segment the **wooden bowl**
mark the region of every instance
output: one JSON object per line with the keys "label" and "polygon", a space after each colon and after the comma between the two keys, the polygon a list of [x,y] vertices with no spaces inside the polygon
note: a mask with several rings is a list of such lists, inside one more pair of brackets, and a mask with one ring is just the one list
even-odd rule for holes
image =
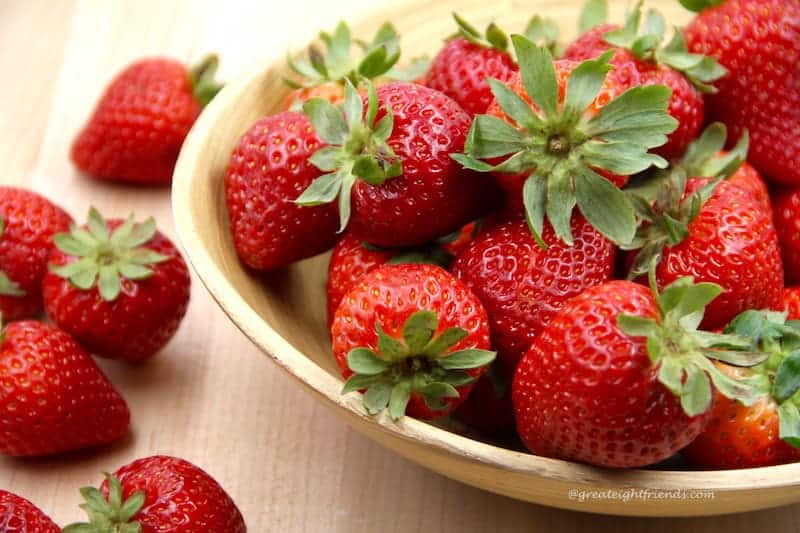
{"label": "wooden bowl", "polygon": [[[313,395],[354,428],[402,456],[452,478],[499,494],[552,506],[607,514],[675,516],[734,513],[800,501],[800,464],[754,469],[714,472],[646,470],[606,470],[504,449],[410,418],[394,424],[387,416],[369,417],[362,408],[359,394],[340,395],[342,380],[332,356],[325,326],[325,281],[328,255],[308,260],[282,271],[260,276],[245,269],[238,260],[229,232],[223,189],[224,170],[234,144],[255,120],[278,109],[287,91],[280,77],[286,73],[284,57],[278,53],[228,85],[203,112],[183,147],[174,177],[173,206],[178,231],[190,260],[205,285],[234,323],[268,356]],[[574,37],[577,13],[582,0],[498,1],[412,0],[388,8],[355,25],[355,35],[369,38],[382,20],[392,20],[402,32],[405,58],[434,54],[442,39],[455,30],[449,14],[456,10],[481,27],[494,18],[507,29],[518,32],[533,12],[557,19],[566,38]],[[689,17],[674,0],[650,1],[660,7],[672,24],[683,24]],[[624,2],[613,2],[612,17],[620,21]]]}

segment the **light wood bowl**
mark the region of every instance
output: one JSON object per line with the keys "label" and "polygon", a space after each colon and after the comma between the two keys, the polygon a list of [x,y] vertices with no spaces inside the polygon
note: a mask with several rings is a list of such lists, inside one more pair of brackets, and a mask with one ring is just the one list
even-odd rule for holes
{"label": "light wood bowl", "polygon": [[[173,206],[178,231],[189,258],[201,279],[228,316],[256,345],[300,384],[358,431],[407,458],[447,476],[496,493],[547,505],[597,513],[664,516],[705,515],[747,511],[800,501],[800,464],[747,470],[712,472],[647,470],[613,471],[507,450],[411,418],[394,423],[386,416],[369,417],[362,408],[359,394],[340,395],[342,380],[332,357],[325,325],[325,281],[328,256],[317,257],[279,272],[259,276],[245,269],[239,262],[230,236],[223,191],[224,171],[234,144],[255,120],[278,109],[287,91],[280,77],[286,73],[283,51],[277,50],[270,58],[227,86],[204,111],[183,147],[174,177]],[[355,35],[370,38],[380,22],[391,19],[402,32],[405,58],[434,54],[442,39],[455,30],[449,14],[456,10],[481,27],[493,19],[509,30],[518,31],[534,12],[557,19],[566,38],[573,37],[581,0],[499,1],[412,0],[395,4],[355,25]],[[683,24],[689,17],[674,0],[649,1],[661,9],[672,24]],[[713,490],[713,499],[692,499],[689,492],[684,497],[662,498],[654,491]],[[651,490],[649,498],[627,492],[614,495],[586,492],[627,489]],[[625,2],[612,2],[613,20],[621,20]]]}

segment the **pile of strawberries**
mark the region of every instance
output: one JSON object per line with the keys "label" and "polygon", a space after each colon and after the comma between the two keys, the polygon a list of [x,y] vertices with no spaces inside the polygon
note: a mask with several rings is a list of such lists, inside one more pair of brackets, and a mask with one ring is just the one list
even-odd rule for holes
{"label": "pile of strawberries", "polygon": [[776,464],[800,460],[800,287],[800,208],[800,2],[796,0],[681,0],[698,14],[686,28],[671,30],[660,13],[635,5],[622,25],[606,24],[604,1],[590,0],[580,17],[581,35],[562,51],[551,22],[534,16],[523,34],[509,36],[493,23],[483,33],[456,15],[456,30],[427,66],[418,61],[405,71],[398,68],[399,35],[386,23],[354,60],[352,37],[343,23],[289,65],[296,74],[283,112],[261,118],[244,134],[231,155],[224,183],[232,237],[241,260],[254,271],[277,269],[332,249],[327,282],[327,309],[333,353],[346,381],[342,393],[361,393],[367,412],[430,419],[451,414],[485,435],[512,444],[516,434],[532,453],[609,467],[638,467],[659,463],[682,451],[686,461],[697,468],[733,468]]}

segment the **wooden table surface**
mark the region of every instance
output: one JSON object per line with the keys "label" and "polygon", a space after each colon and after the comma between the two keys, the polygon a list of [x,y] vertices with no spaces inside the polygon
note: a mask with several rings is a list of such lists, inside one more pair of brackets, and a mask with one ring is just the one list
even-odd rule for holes
{"label": "wooden table surface", "polygon": [[[199,464],[215,476],[239,504],[251,532],[411,532],[531,531],[696,532],[796,531],[800,526],[800,506],[756,513],[697,519],[634,519],[600,516],[549,509],[497,496],[443,478],[392,454],[346,427],[278,370],[233,327],[195,278],[189,312],[175,340],[157,357],[140,368],[105,362],[100,363],[130,403],[133,417],[133,435],[112,448],[55,459],[28,461],[0,459],[0,486],[32,499],[62,525],[80,518],[78,487],[98,482],[102,470],[111,470],[135,458],[157,453],[178,455]],[[329,27],[338,17],[355,18],[371,4],[370,0],[225,1],[193,0],[0,0],[0,166],[0,183],[30,187],[53,198],[80,220],[92,204],[109,214],[155,215],[162,229],[174,237],[168,189],[134,189],[97,183],[75,173],[67,158],[69,144],[105,83],[125,63],[144,54],[164,54],[194,62],[209,50],[223,55],[223,77],[230,78],[266,54],[283,54],[289,44],[302,45],[318,28]]]}

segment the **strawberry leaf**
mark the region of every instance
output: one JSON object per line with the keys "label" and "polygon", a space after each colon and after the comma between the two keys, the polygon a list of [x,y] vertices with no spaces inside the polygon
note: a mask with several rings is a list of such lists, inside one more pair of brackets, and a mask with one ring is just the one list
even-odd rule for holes
{"label": "strawberry leaf", "polygon": [[800,412],[797,405],[789,401],[787,401],[779,405],[778,409],[779,419],[779,434],[780,438],[795,448],[800,448]]}
{"label": "strawberry leaf", "polygon": [[775,399],[778,403],[782,403],[793,397],[800,389],[800,351],[796,351],[786,356],[780,364],[775,375],[772,394]]}
{"label": "strawberry leaf", "polygon": [[580,14],[578,23],[579,31],[582,34],[597,26],[606,23],[608,18],[608,4],[607,0],[587,0],[584,4]]}

